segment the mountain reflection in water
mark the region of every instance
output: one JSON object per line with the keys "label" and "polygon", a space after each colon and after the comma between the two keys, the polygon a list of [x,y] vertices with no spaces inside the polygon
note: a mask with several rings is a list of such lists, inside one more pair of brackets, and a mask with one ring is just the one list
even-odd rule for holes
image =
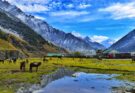
{"label": "mountain reflection in water", "polygon": [[[112,78],[117,75],[113,74],[91,74],[91,73],[89,74],[81,72],[77,73],[76,73],[71,76],[71,73],[69,73],[70,75],[68,76],[61,73],[65,72],[63,68],[63,72],[58,74],[59,73],[57,73],[53,75],[53,74],[50,76],[46,76],[47,80],[43,80],[45,81],[41,83],[43,83],[48,82],[45,84],[49,84],[48,85],[40,90],[33,92],[36,93],[118,93],[112,90],[113,87],[119,87],[123,86],[123,87],[127,85],[127,82],[129,85],[133,83],[130,83],[125,81],[123,81],[117,80]],[[57,71],[60,72],[60,71],[61,70]],[[118,92],[121,93],[123,92]]]}

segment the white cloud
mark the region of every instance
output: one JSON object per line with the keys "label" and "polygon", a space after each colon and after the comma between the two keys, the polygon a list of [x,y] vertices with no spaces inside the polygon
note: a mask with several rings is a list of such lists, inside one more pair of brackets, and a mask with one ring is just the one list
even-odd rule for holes
{"label": "white cloud", "polygon": [[53,16],[58,16],[56,17],[63,16],[74,17],[84,15],[86,15],[90,13],[87,11],[59,11],[57,12],[51,12],[50,15]]}
{"label": "white cloud", "polygon": [[78,32],[74,31],[71,32],[74,36],[82,38],[85,37]]}
{"label": "white cloud", "polygon": [[111,45],[115,43],[115,42],[116,41],[114,41],[107,42]]}
{"label": "white cloud", "polygon": [[47,20],[46,19],[45,17],[35,15],[35,18],[43,20]]}
{"label": "white cloud", "polygon": [[134,18],[135,16],[135,2],[131,2],[127,3],[118,3],[112,4],[112,5],[105,8],[98,9],[100,10],[98,11],[103,12],[111,14],[111,16],[110,17],[117,20],[119,19],[130,18]]}
{"label": "white cloud", "polygon": [[80,4],[78,7],[78,8],[83,9],[90,7],[92,6],[89,4]]}
{"label": "white cloud", "polygon": [[90,37],[93,42],[97,42],[100,43],[110,38],[106,36],[101,36],[95,35],[91,37]]}
{"label": "white cloud", "polygon": [[83,17],[77,21],[80,22],[88,22],[93,21],[99,19],[101,19],[96,17],[90,16],[86,16],[88,17]]}
{"label": "white cloud", "polygon": [[35,5],[17,5],[22,11],[27,12],[42,12],[49,11],[49,8],[46,6],[38,4],[33,4]]}
{"label": "white cloud", "polygon": [[69,8],[73,8],[75,6],[73,4],[69,4],[65,7]]}
{"label": "white cloud", "polygon": [[27,12],[40,12],[49,11],[49,7],[46,5],[48,4],[50,0],[4,0],[7,1],[13,5],[15,5],[21,9],[22,11]]}
{"label": "white cloud", "polygon": [[24,4],[24,3],[31,4],[35,3],[40,4],[48,4],[50,0],[2,0],[4,1],[8,1],[10,3],[15,4],[19,3]]}

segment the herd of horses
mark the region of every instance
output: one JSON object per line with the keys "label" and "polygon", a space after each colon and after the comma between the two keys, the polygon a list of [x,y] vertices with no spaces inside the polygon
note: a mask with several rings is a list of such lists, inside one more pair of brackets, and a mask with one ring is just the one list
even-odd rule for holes
{"label": "herd of horses", "polygon": [[[37,68],[36,69],[36,73],[38,71],[38,67],[41,65],[41,62],[34,62],[30,63],[29,67],[29,71],[32,72],[33,72],[33,67]],[[26,63],[27,64],[29,63],[25,61],[24,61],[22,62],[20,62],[20,71],[25,72]]]}
{"label": "herd of horses", "polygon": [[[29,71],[32,72],[33,72],[33,67],[37,68],[36,69],[36,73],[38,70],[38,68],[41,64],[41,62],[33,62],[29,64]],[[26,70],[26,66],[29,62],[29,60],[27,59],[24,61],[20,62],[20,70],[21,72],[25,72]],[[10,63],[12,63],[16,64],[16,63],[18,59],[17,58],[13,58],[11,59],[5,59],[7,60],[3,59],[0,59],[0,62],[4,64],[5,62],[6,61]],[[46,58],[43,58],[43,62],[48,61]]]}
{"label": "herd of horses", "polygon": [[[33,68],[36,68],[35,72],[36,71],[37,73],[39,66],[43,63],[41,62],[33,62],[29,64],[29,72],[33,72]],[[29,62],[29,60],[27,59],[24,61],[20,62],[20,70],[21,72],[25,72],[26,68],[26,66]],[[10,63],[14,63],[14,65],[17,61],[17,58],[11,58],[13,59],[8,59],[6,60]],[[43,62],[49,62],[47,61],[52,60],[52,58],[48,59],[45,57],[43,58]],[[132,56],[132,62],[135,61],[135,56]],[[100,56],[97,57],[98,60],[102,60],[102,57]],[[4,65],[5,60],[1,60],[0,58],[0,63],[1,61]],[[62,59],[62,57],[57,57],[58,59]],[[80,60],[81,62],[83,58],[80,58]],[[73,59],[74,61],[74,58]]]}

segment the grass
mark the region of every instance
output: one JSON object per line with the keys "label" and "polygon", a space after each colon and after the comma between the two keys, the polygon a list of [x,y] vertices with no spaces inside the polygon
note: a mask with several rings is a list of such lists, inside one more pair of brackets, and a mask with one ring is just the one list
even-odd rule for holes
{"label": "grass", "polygon": [[135,63],[134,63],[130,60],[122,60],[114,59],[108,60],[110,59],[105,59],[101,61],[94,59],[83,59],[83,61],[81,61],[78,59],[75,60],[75,62],[72,60],[70,60],[64,59],[63,62],[58,62],[60,63],[56,62],[52,62],[55,63],[57,65],[63,65],[69,67],[77,67],[89,69],[95,69],[108,70],[123,71],[128,71],[130,72],[135,71]]}
{"label": "grass", "polygon": [[[23,83],[31,83],[29,84],[39,83],[40,79],[40,75],[41,76],[45,74],[51,73],[56,70],[56,69],[60,67],[64,67],[77,71],[91,72],[98,73],[113,73],[113,74],[117,73],[121,73],[122,75],[115,78],[127,80],[131,80],[133,81],[135,80],[134,75],[135,67],[135,63],[131,62],[131,60],[127,59],[125,60],[121,59],[116,59],[108,60],[110,59],[105,59],[101,61],[100,61],[96,59],[84,59],[80,60],[79,58],[75,58],[74,60],[71,58],[66,58],[60,59],[62,60],[55,58],[54,57],[51,61],[50,59],[49,62],[42,63],[42,64],[40,67],[38,72],[29,73],[29,64],[27,64],[26,68],[26,72],[19,72],[20,62],[24,60],[18,60],[16,64],[12,63],[5,62],[4,64],[0,63],[0,93],[13,93],[17,90],[16,89],[20,87],[18,84]],[[42,62],[42,59],[40,58],[30,58],[29,61],[32,62]]]}

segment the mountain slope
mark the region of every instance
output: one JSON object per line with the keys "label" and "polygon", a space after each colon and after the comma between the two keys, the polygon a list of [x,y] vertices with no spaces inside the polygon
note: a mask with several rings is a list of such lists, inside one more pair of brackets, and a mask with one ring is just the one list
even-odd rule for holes
{"label": "mountain slope", "polygon": [[113,49],[121,52],[135,52],[135,30],[132,31],[118,41],[112,45],[109,49]]}
{"label": "mountain slope", "polygon": [[[6,36],[11,36],[10,39],[11,39],[11,43],[16,45],[14,46],[18,48],[27,54],[30,55],[30,56],[35,54],[35,55],[39,56],[44,55],[48,52],[59,52],[59,48],[55,46],[50,43],[49,43],[34,31],[28,26],[26,25],[20,20],[14,16],[0,9],[0,29],[4,32],[9,33],[7,34],[2,34],[1,32],[1,38],[6,40],[8,37]],[[19,39],[14,39],[13,35],[17,36]],[[67,52],[63,49],[60,51],[65,52]],[[21,41],[20,40],[25,41],[23,42],[19,42]],[[18,40],[19,40],[20,41],[16,41]]]}
{"label": "mountain slope", "polygon": [[0,50],[16,50],[16,48],[10,43],[2,39],[0,39],[0,43],[1,47],[0,45]]}
{"label": "mountain slope", "polygon": [[7,2],[4,2],[0,1],[0,6],[1,4],[0,8],[14,15],[21,20],[27,25],[40,35],[46,40],[47,40],[52,43],[58,46],[68,49],[70,51],[88,51],[92,49],[95,49],[83,40],[77,37],[76,37],[70,33],[64,33],[64,32],[59,30],[52,27],[44,21],[37,19],[32,16],[27,15],[18,8],[15,6],[11,5]]}

